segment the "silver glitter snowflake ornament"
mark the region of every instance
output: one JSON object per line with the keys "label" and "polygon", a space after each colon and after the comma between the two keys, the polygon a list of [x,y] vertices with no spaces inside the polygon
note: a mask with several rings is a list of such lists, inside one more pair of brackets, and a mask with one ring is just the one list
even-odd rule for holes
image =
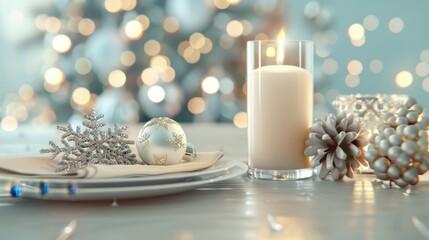
{"label": "silver glitter snowflake ornament", "polygon": [[56,170],[58,172],[73,172],[77,170],[93,164],[121,165],[142,164],[142,162],[136,159],[136,155],[132,153],[130,146],[135,142],[127,139],[129,137],[124,133],[128,126],[120,126],[115,125],[113,129],[109,128],[105,131],[100,129],[106,125],[100,120],[105,116],[96,114],[95,109],[88,115],[84,115],[83,126],[86,128],[83,132],[79,126],[74,130],[70,124],[66,125],[58,125],[56,128],[63,132],[60,140],[63,146],[59,146],[51,141],[49,142],[50,148],[40,150],[41,153],[51,153],[51,159],[55,159],[58,155],[62,154],[61,159]]}
{"label": "silver glitter snowflake ornament", "polygon": [[347,114],[341,111],[338,115],[330,114],[326,117],[326,120],[316,120],[310,130],[310,138],[304,143],[308,146],[304,152],[305,156],[314,156],[312,160],[312,168],[321,165],[319,177],[324,180],[330,172],[335,181],[340,180],[345,176],[352,178],[354,175],[354,171],[358,169],[361,165],[367,166],[367,162],[363,159],[364,147],[369,143],[366,139],[368,134],[366,130],[362,129],[360,124],[355,122],[352,114]]}

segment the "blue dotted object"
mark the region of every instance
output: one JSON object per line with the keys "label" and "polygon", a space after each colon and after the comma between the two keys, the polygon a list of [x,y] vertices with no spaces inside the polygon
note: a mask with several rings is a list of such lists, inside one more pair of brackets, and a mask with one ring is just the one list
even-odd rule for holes
{"label": "blue dotted object", "polygon": [[76,184],[69,184],[67,187],[68,193],[71,197],[72,196],[76,195],[77,188]]}
{"label": "blue dotted object", "polygon": [[39,188],[40,186],[40,192],[42,196],[46,196],[48,194],[49,188],[49,184],[45,182],[41,182]]}
{"label": "blue dotted object", "polygon": [[11,187],[10,191],[10,195],[15,198],[17,198],[21,197],[22,192],[22,188],[20,184],[15,184]]}

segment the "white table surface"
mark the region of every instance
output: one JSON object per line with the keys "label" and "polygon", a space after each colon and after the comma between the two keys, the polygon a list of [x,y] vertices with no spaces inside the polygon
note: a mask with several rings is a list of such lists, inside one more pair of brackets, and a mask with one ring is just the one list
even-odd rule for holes
{"label": "white table surface", "polygon": [[[423,232],[429,224],[429,178],[426,174],[410,196],[405,196],[399,189],[385,189],[373,183],[374,176],[370,174],[357,174],[354,180],[347,179],[343,182],[321,181],[316,178],[305,180],[280,182],[251,180],[244,176],[218,183],[210,184],[194,190],[174,195],[152,198],[118,201],[118,206],[112,206],[112,202],[60,202],[4,198],[0,198],[0,239],[56,239],[61,229],[73,219],[77,220],[76,233],[69,239],[177,239],[181,240],[202,239],[405,239],[426,239],[411,220],[416,217],[423,225]],[[228,157],[246,162],[247,150],[246,130],[238,129],[231,125],[217,124],[194,124],[184,126],[189,141],[194,143],[199,151],[223,150]],[[36,152],[41,147],[45,147],[48,141],[56,139],[56,134],[53,128],[36,130],[29,127],[24,127],[12,133],[0,132],[0,155]],[[271,230],[267,220],[267,214],[273,215],[276,220],[283,225],[283,230],[276,232]],[[137,134],[137,128],[131,128],[131,137]]]}

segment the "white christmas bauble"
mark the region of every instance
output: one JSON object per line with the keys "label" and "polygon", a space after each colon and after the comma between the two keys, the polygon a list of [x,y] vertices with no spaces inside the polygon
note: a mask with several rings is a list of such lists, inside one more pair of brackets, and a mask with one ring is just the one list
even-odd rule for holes
{"label": "white christmas bauble", "polygon": [[143,126],[138,135],[136,145],[139,155],[146,164],[153,165],[170,165],[180,163],[185,155],[187,143],[186,135],[181,126],[175,121],[166,117],[161,117],[157,118],[153,118]]}

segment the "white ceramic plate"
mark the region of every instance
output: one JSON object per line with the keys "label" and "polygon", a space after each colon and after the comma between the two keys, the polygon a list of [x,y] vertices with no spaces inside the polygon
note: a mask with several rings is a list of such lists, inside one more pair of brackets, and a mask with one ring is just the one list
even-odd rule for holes
{"label": "white ceramic plate", "polygon": [[200,179],[193,179],[186,182],[160,184],[154,185],[131,186],[119,187],[82,188],[77,188],[75,196],[69,195],[67,189],[61,188],[52,188],[44,197],[40,193],[40,189],[36,187],[25,185],[22,186],[22,197],[46,200],[82,201],[104,200],[121,199],[127,199],[160,196],[182,192],[194,189],[210,183],[218,182],[239,176],[247,171],[247,164],[234,160],[229,160],[234,162],[234,166],[220,174]]}
{"label": "white ceramic plate", "polygon": [[37,178],[23,178],[7,176],[0,176],[0,180],[17,182],[32,186],[38,186],[42,182],[48,183],[51,188],[60,188],[65,187],[70,184],[76,184],[79,188],[84,187],[109,187],[132,186],[150,185],[164,183],[170,183],[184,181],[194,178],[203,178],[217,175],[235,166],[237,161],[229,158],[222,158],[209,167],[208,168],[196,171],[160,175],[129,178],[116,178],[94,179],[66,179],[62,178],[60,179],[51,178],[47,179]]}

